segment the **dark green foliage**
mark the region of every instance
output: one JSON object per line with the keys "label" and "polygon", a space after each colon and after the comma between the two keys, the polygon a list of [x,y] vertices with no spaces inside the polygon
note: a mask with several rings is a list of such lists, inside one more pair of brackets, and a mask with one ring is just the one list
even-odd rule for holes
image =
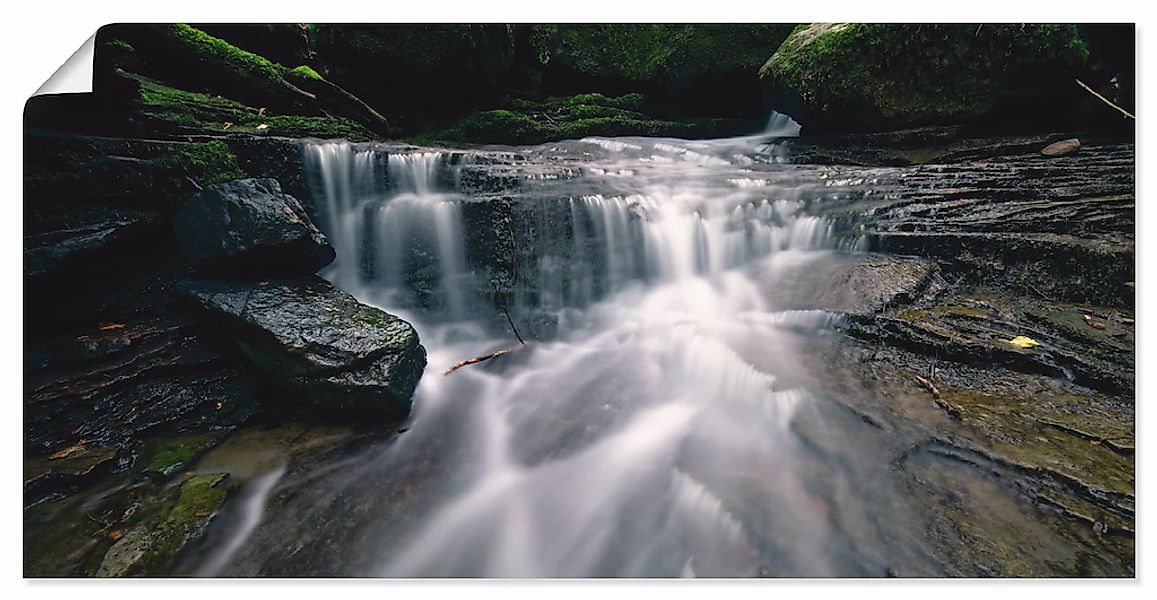
{"label": "dark green foliage", "polygon": [[515,32],[512,25],[437,25],[318,25],[309,30],[317,60],[313,64],[323,76],[355,94],[384,114],[410,113],[431,114],[462,113],[469,109],[495,105],[505,94],[504,86],[510,73],[515,53]]}

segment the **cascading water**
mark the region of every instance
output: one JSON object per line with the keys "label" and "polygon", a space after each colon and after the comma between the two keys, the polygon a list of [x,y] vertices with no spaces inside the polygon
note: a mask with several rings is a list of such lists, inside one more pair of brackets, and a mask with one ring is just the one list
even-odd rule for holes
{"label": "cascading water", "polygon": [[[359,564],[353,574],[395,576],[803,576],[884,572],[884,551],[863,541],[885,537],[863,503],[817,504],[816,486],[871,494],[882,484],[842,466],[856,456],[829,457],[799,438],[799,426],[824,431],[827,410],[794,374],[800,336],[815,335],[837,318],[821,311],[780,310],[769,301],[769,291],[792,283],[769,276],[783,266],[806,264],[837,247],[831,223],[809,212],[817,197],[801,191],[817,181],[779,164],[752,139],[705,141],[590,138],[523,150],[532,163],[565,162],[583,173],[577,180],[550,178],[513,201],[514,272],[512,320],[525,326],[532,314],[551,314],[558,326],[508,358],[442,375],[456,361],[517,343],[510,332],[490,326],[499,312],[485,280],[494,253],[468,251],[466,239],[478,233],[463,220],[472,198],[453,192],[453,168],[469,161],[447,154],[322,142],[305,147],[307,165],[338,260],[322,274],[363,300],[412,320],[428,352],[429,366],[415,395],[413,420],[405,434],[337,477],[318,483],[333,498],[368,480],[377,481],[381,517],[358,523],[357,547],[348,548],[343,564]],[[401,498],[381,490],[406,490]]]}

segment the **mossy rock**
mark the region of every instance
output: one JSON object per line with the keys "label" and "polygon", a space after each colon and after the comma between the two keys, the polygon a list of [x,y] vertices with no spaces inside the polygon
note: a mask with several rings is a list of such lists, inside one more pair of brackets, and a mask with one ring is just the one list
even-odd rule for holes
{"label": "mossy rock", "polygon": [[594,136],[711,137],[721,135],[734,135],[752,132],[751,124],[740,120],[715,119],[671,120],[653,118],[639,111],[644,101],[642,94],[634,93],[613,97],[597,93],[586,93],[568,97],[549,98],[539,102],[520,100],[512,101],[512,108],[477,112],[462,118],[444,130],[411,138],[411,143],[432,145],[497,144],[535,144]]}
{"label": "mossy rock", "polygon": [[234,486],[228,475],[224,473],[193,475],[182,482],[176,503],[162,519],[151,526],[144,524],[129,531],[108,550],[96,573],[98,577],[154,576],[166,576],[178,556],[185,547],[202,537],[209,523],[217,513]]}
{"label": "mossy rock", "polygon": [[975,121],[1060,111],[1079,94],[1073,79],[1089,53],[1074,25],[873,25],[840,23],[800,25],[759,70],[774,109],[792,115],[808,130],[878,130]]}

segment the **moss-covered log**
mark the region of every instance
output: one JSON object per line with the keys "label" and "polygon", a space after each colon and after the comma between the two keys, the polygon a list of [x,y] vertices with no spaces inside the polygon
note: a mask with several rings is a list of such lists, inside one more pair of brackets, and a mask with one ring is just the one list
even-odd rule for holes
{"label": "moss-covered log", "polygon": [[[369,130],[381,133],[389,131],[386,118],[347,91],[325,79],[309,66],[289,68],[186,24],[169,25],[109,26],[98,32],[102,48],[111,48],[113,54],[124,55],[133,49],[130,56],[120,56],[134,71],[187,91],[219,96],[277,114],[313,117],[344,117],[355,121]],[[104,70],[117,67],[114,57],[114,65],[98,60]]]}

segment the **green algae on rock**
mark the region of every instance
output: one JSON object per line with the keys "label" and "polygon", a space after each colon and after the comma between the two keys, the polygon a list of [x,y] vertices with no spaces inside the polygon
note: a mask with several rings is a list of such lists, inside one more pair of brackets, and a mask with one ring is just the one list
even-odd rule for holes
{"label": "green algae on rock", "polygon": [[233,487],[226,473],[193,475],[182,483],[176,503],[163,519],[153,526],[141,525],[129,531],[108,550],[96,573],[98,577],[154,576],[166,574],[178,555],[187,545],[201,537]]}
{"label": "green algae on rock", "polygon": [[148,444],[149,450],[148,462],[144,468],[145,473],[154,473],[167,477],[188,466],[196,459],[216,445],[228,431],[223,430],[187,434],[158,439]]}

